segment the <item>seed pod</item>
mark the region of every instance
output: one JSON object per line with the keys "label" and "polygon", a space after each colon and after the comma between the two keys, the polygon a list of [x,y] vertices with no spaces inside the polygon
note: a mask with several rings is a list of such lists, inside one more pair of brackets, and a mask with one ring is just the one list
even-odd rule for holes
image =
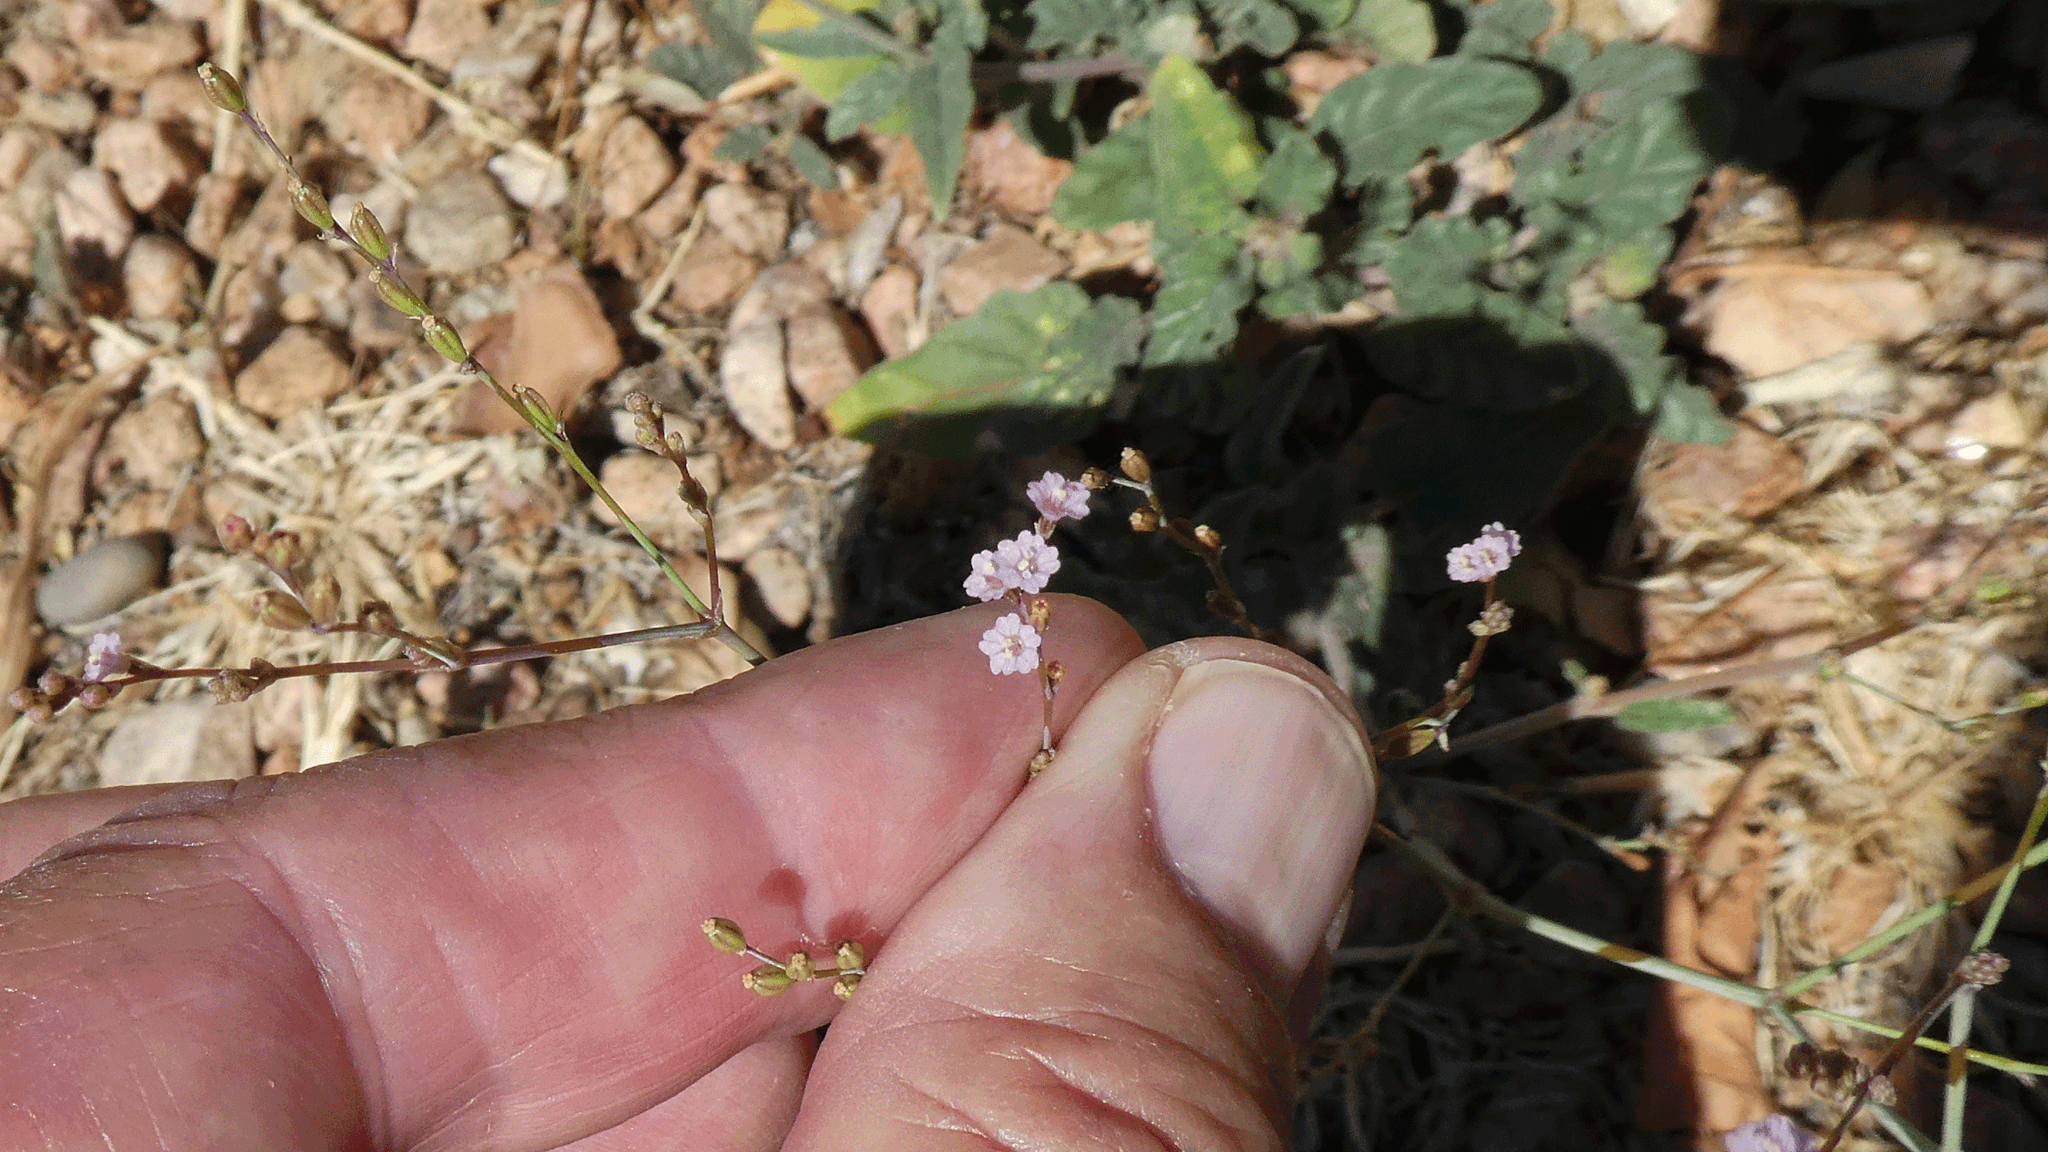
{"label": "seed pod", "polygon": [[247,105],[242,87],[232,74],[209,61],[199,64],[197,71],[202,87],[209,101],[222,110],[238,114],[244,112]]}
{"label": "seed pod", "polygon": [[80,688],[76,698],[80,704],[89,710],[96,710],[104,707],[111,702],[115,695],[115,690],[112,686],[102,683],[89,683]]}
{"label": "seed pod", "polygon": [[745,951],[747,945],[743,933],[737,924],[730,920],[717,917],[707,918],[700,927],[714,948],[722,952],[735,954]]}
{"label": "seed pod", "polygon": [[784,972],[793,980],[800,981],[812,979],[816,973],[815,960],[806,952],[799,951],[791,954],[784,967]]}
{"label": "seed pod", "polygon": [[1034,779],[1050,766],[1054,759],[1054,752],[1042,749],[1033,756],[1027,767],[1027,779]]}
{"label": "seed pod", "polygon": [[1149,508],[1140,508],[1133,511],[1130,516],[1130,526],[1133,531],[1143,533],[1157,531],[1160,521],[1158,514]]}
{"label": "seed pod", "polygon": [[218,529],[218,536],[224,548],[231,553],[236,553],[246,550],[253,544],[255,537],[252,527],[246,519],[238,515],[230,514],[222,519]]}
{"label": "seed pod", "polygon": [[843,1001],[849,1001],[863,978],[859,974],[849,973],[840,976],[834,982],[833,986],[834,996]]}
{"label": "seed pod", "polygon": [[335,222],[325,196],[310,185],[300,181],[294,181],[291,188],[291,196],[294,207],[302,218],[324,232],[335,228]]}
{"label": "seed pod", "polygon": [[460,363],[468,360],[468,352],[460,337],[446,321],[435,315],[426,315],[421,318],[422,335],[431,347],[450,361]]}
{"label": "seed pod", "polygon": [[323,573],[307,587],[305,607],[315,621],[324,622],[333,620],[338,609],[340,592],[336,578],[330,573]]}
{"label": "seed pod", "polygon": [[258,594],[255,600],[255,611],[259,621],[269,627],[286,631],[304,629],[313,623],[312,618],[303,605],[288,593],[276,590],[270,590]]}
{"label": "seed pod", "polygon": [[1082,484],[1090,491],[1098,491],[1106,489],[1111,483],[1111,475],[1106,471],[1098,467],[1090,467],[1083,472],[1081,479]]}
{"label": "seed pod", "polygon": [[855,941],[848,940],[837,944],[835,955],[837,966],[843,970],[850,969],[861,969],[865,967],[865,954],[862,945]]}
{"label": "seed pod", "polygon": [[1140,484],[1148,484],[1152,478],[1149,462],[1144,453],[1133,447],[1126,447],[1122,451],[1119,463],[1120,469],[1126,477]]}
{"label": "seed pod", "polygon": [[428,308],[422,299],[401,281],[382,268],[372,268],[367,275],[374,289],[387,305],[409,317],[420,319],[428,316]]}
{"label": "seed pod", "polygon": [[372,259],[382,262],[390,257],[392,250],[389,240],[382,226],[366,203],[359,200],[352,208],[349,221],[348,232]]}
{"label": "seed pod", "polygon": [[742,985],[755,993],[765,997],[778,995],[792,986],[793,980],[782,968],[774,965],[764,965],[742,976]]}
{"label": "seed pod", "polygon": [[1216,530],[1208,525],[1197,525],[1193,531],[1194,538],[1205,547],[1213,551],[1220,551],[1223,545],[1222,537]]}

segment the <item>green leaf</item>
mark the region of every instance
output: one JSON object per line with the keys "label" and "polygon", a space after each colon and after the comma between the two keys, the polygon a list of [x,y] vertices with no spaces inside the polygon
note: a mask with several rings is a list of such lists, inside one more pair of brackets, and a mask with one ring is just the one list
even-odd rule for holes
{"label": "green leaf", "polygon": [[1497,57],[1511,59],[1526,59],[1531,56],[1534,42],[1551,24],[1555,13],[1548,0],[1495,0],[1495,2],[1466,9],[1467,29],[1458,46],[1458,54],[1469,57]]}
{"label": "green leaf", "polygon": [[821,21],[817,26],[756,33],[755,41],[761,48],[815,60],[880,58],[876,46],[837,21]]}
{"label": "green leaf", "polygon": [[1034,50],[1067,47],[1086,52],[1099,44],[1135,41],[1138,29],[1156,14],[1157,6],[1150,0],[1035,0],[1029,6],[1031,31],[1025,47]]}
{"label": "green leaf", "polygon": [[1604,105],[1623,110],[1633,109],[1650,101],[1681,98],[1703,88],[1700,58],[1671,44],[1640,44],[1625,40],[1616,40],[1571,73],[1575,97],[1583,99],[1603,94]]}
{"label": "green leaf", "polygon": [[1148,116],[1141,115],[1127,122],[1084,153],[1055,193],[1051,212],[1063,227],[1084,231],[1099,231],[1129,220],[1146,220],[1158,215],[1151,159],[1151,128]]}
{"label": "green leaf", "polygon": [[1118,371],[1136,359],[1145,324],[1136,302],[1115,295],[1092,301],[1072,282],[1055,281],[1027,294],[999,292],[971,316],[944,327],[915,352],[872,369],[830,405],[826,415],[835,432],[875,440],[900,432],[928,451],[969,451],[979,433],[991,427],[1012,432],[1005,445],[1019,449],[1030,438],[1074,431],[1109,399]]}
{"label": "green leaf", "polygon": [[804,179],[817,188],[828,191],[838,190],[839,184],[837,172],[831,160],[815,142],[805,135],[797,132],[788,138],[788,154],[792,165]]}
{"label": "green leaf", "polygon": [[1314,27],[1319,30],[1334,30],[1343,25],[1360,5],[1360,0],[1290,0],[1291,6],[1297,11],[1310,18]]}
{"label": "green leaf", "polygon": [[734,128],[713,150],[713,158],[739,164],[750,163],[773,143],[773,133],[763,125],[747,124]]}
{"label": "green leaf", "polygon": [[829,140],[838,141],[851,136],[860,126],[883,119],[900,107],[905,89],[905,71],[896,61],[882,61],[873,69],[853,79],[831,103],[825,123],[825,132]]}
{"label": "green leaf", "polygon": [[1696,140],[1683,108],[1677,100],[1660,100],[1644,106],[1618,128],[1595,139],[1582,153],[1576,173],[1557,186],[1556,199],[1580,207],[1603,232],[1631,236],[1676,219],[1686,209],[1697,186],[1711,168],[1711,159]]}
{"label": "green leaf", "polygon": [[1275,146],[1261,173],[1257,193],[1258,200],[1277,215],[1299,219],[1314,215],[1327,204],[1336,179],[1336,165],[1323,153],[1313,136],[1283,122],[1274,129]]}
{"label": "green leaf", "polygon": [[1217,89],[1198,65],[1183,57],[1168,57],[1156,68],[1150,82],[1154,174],[1161,180],[1161,210],[1204,224],[1224,203],[1231,206],[1250,197],[1258,188],[1264,152],[1256,140],[1252,122],[1232,98]]}
{"label": "green leaf", "polygon": [[1358,0],[1355,10],[1339,29],[1341,36],[1360,40],[1370,47],[1377,61],[1419,63],[1434,56],[1438,47],[1434,15],[1426,0]]}
{"label": "green leaf", "polygon": [[1666,392],[1650,429],[1654,434],[1673,441],[1718,445],[1726,442],[1735,434],[1735,424],[1719,412],[1719,406],[1711,392],[1697,385],[1687,383],[1675,386]]}
{"label": "green leaf", "polygon": [[1300,37],[1300,26],[1290,11],[1274,0],[1201,0],[1201,6],[1215,28],[1216,49],[1219,56],[1247,46],[1264,56],[1276,57],[1285,53]]}
{"label": "green leaf", "polygon": [[950,25],[942,25],[927,50],[932,61],[907,70],[903,95],[910,122],[910,138],[924,164],[934,219],[943,219],[950,210],[954,189],[965,157],[965,133],[975,105],[970,73],[972,51]]}
{"label": "green leaf", "polygon": [[1711,727],[1735,721],[1738,717],[1734,710],[1721,702],[1701,699],[1667,699],[1641,700],[1626,706],[1614,717],[1616,725],[1631,731],[1647,733],[1663,733]]}
{"label": "green leaf", "polygon": [[1153,256],[1161,271],[1162,284],[1154,299],[1152,316],[1153,332],[1145,350],[1145,368],[1208,362],[1233,340],[1238,330],[1238,314],[1252,297],[1252,278],[1239,266],[1240,242],[1236,235],[1190,229],[1181,224],[1162,222],[1153,242]]}
{"label": "green leaf", "polygon": [[1609,358],[1627,389],[1627,396],[1620,398],[1627,414],[1645,418],[1656,411],[1667,391],[1684,380],[1683,373],[1675,360],[1662,354],[1667,333],[1645,316],[1639,304],[1618,301],[1601,304],[1573,322],[1573,331]]}
{"label": "green leaf", "polygon": [[1382,64],[1341,84],[1327,94],[1308,123],[1312,131],[1329,131],[1343,152],[1346,184],[1355,186],[1374,176],[1391,180],[1406,172],[1427,149],[1449,158],[1474,143],[1507,135],[1525,122],[1542,105],[1542,87],[1533,72],[1513,64],[1454,56],[1413,64]]}
{"label": "green leaf", "polygon": [[649,53],[648,64],[653,70],[694,90],[698,95],[711,100],[733,83],[761,69],[761,61],[750,41],[750,31],[759,12],[760,0],[704,0],[693,7],[711,43],[702,46],[673,42],[661,44]]}
{"label": "green leaf", "polygon": [[1511,240],[1511,227],[1498,217],[1480,224],[1469,217],[1429,217],[1417,222],[1405,237],[1391,246],[1384,266],[1402,318],[1468,316],[1478,308],[1483,276],[1490,263],[1504,255]]}

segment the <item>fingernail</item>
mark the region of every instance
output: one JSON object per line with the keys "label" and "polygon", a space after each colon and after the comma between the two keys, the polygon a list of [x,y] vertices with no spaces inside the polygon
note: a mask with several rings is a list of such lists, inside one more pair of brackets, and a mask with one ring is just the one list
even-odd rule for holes
{"label": "fingernail", "polygon": [[1279,990],[1298,982],[1349,891],[1357,857],[1369,828],[1375,792],[1369,755],[1354,723],[1313,685],[1277,668],[1244,660],[1218,659],[1195,665],[1180,677],[1154,739],[1149,762],[1156,835],[1166,860],[1197,898],[1249,949]]}

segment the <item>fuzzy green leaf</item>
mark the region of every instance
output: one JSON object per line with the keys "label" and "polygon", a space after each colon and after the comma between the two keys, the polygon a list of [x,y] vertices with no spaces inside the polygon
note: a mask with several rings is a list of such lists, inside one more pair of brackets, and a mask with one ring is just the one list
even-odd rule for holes
{"label": "fuzzy green leaf", "polygon": [[1183,57],[1168,57],[1155,70],[1148,89],[1152,102],[1153,171],[1160,182],[1161,216],[1180,216],[1202,226],[1212,223],[1214,217],[1253,195],[1259,185],[1265,152],[1257,142],[1252,123],[1233,98],[1217,89],[1198,65]]}
{"label": "fuzzy green leaf", "polygon": [[1661,100],[1642,107],[1621,126],[1593,141],[1582,154],[1576,174],[1557,185],[1556,198],[1584,210],[1604,233],[1631,236],[1674,220],[1686,209],[1697,186],[1711,168],[1711,160],[1694,135],[1683,108],[1676,100]]}
{"label": "fuzzy green leaf", "polygon": [[1290,0],[1290,5],[1297,11],[1308,17],[1316,30],[1333,30],[1343,25],[1360,5],[1360,0]]}
{"label": "fuzzy green leaf", "polygon": [[1272,57],[1283,55],[1300,37],[1301,29],[1294,15],[1274,0],[1201,0],[1201,6],[1215,28],[1216,48],[1219,55],[1229,53],[1242,46],[1251,48],[1262,55]]}
{"label": "fuzzy green leaf", "polygon": [[821,21],[817,26],[756,33],[755,40],[760,47],[810,59],[857,59],[878,56],[877,47],[838,21]]}
{"label": "fuzzy green leaf", "polygon": [[1125,123],[1082,155],[1075,167],[1055,192],[1052,212],[1061,225],[1074,230],[1099,231],[1125,221],[1153,219],[1158,213],[1151,159],[1151,132],[1149,116],[1139,116]]}
{"label": "fuzzy green leaf", "polygon": [[1258,200],[1276,215],[1298,219],[1314,215],[1327,204],[1336,179],[1336,166],[1323,152],[1312,135],[1282,123],[1275,130],[1275,146],[1261,173],[1257,194]]}
{"label": "fuzzy green leaf", "polygon": [[788,142],[788,154],[792,165],[804,179],[817,188],[828,191],[836,190],[839,185],[837,172],[831,160],[815,142],[800,132],[790,135]]}
{"label": "fuzzy green leaf", "polygon": [[1252,297],[1252,279],[1240,265],[1240,242],[1234,235],[1192,229],[1177,223],[1162,223],[1153,243],[1153,255],[1160,268],[1162,284],[1153,301],[1153,332],[1145,351],[1144,367],[1202,363],[1212,359],[1236,337],[1239,313]]}
{"label": "fuzzy green leaf", "polygon": [[942,25],[927,50],[931,61],[908,70],[905,78],[904,100],[910,123],[910,138],[924,164],[934,217],[943,219],[950,210],[953,194],[965,154],[965,133],[975,105],[970,72],[972,51],[950,25]]}
{"label": "fuzzy green leaf", "polygon": [[1555,13],[1548,0],[1495,0],[1495,2],[1466,9],[1467,29],[1458,46],[1458,54],[1469,57],[1491,57],[1511,59],[1527,59],[1531,57],[1535,41],[1551,24]]}
{"label": "fuzzy green leaf", "polygon": [[1542,106],[1542,85],[1528,69],[1499,61],[1452,56],[1414,64],[1400,63],[1382,64],[1337,86],[1323,99],[1308,124],[1312,131],[1328,131],[1343,151],[1346,184],[1353,187],[1372,177],[1393,178],[1407,171],[1427,149],[1449,158],[1476,142],[1503,136],[1515,130]]}
{"label": "fuzzy green leaf", "polygon": [[896,61],[883,61],[877,67],[853,79],[832,102],[826,118],[825,130],[828,140],[839,141],[851,136],[860,126],[883,119],[900,108],[905,90],[905,71]]}
{"label": "fuzzy green leaf", "polygon": [[[954,452],[970,449],[977,434],[991,424],[1045,434],[1047,429],[1071,430],[1108,400],[1118,371],[1136,359],[1145,324],[1135,301],[1113,296],[1093,301],[1072,282],[1056,281],[1027,294],[1003,291],[990,298],[976,314],[944,327],[915,352],[872,369],[830,405],[826,416],[836,432],[874,440],[901,431],[926,450]],[[1016,448],[1020,439],[1011,435],[1005,444]]]}
{"label": "fuzzy green leaf", "polygon": [[1629,416],[1645,417],[1656,411],[1668,389],[1683,381],[1683,373],[1675,360],[1662,354],[1666,336],[1664,330],[1645,316],[1640,306],[1632,302],[1610,302],[1598,306],[1574,321],[1573,331],[1610,359],[1628,390],[1624,399]]}
{"label": "fuzzy green leaf", "polygon": [[1582,99],[1602,93],[1605,105],[1623,110],[1636,108],[1650,101],[1681,98],[1704,87],[1700,58],[1674,45],[1637,43],[1617,39],[1571,73],[1575,97]]}
{"label": "fuzzy green leaf", "polygon": [[1379,61],[1419,63],[1435,55],[1437,48],[1435,20],[1427,0],[1358,0],[1355,9],[1339,29],[1340,35],[1365,42]]}
{"label": "fuzzy green leaf", "polygon": [[1624,707],[1614,718],[1617,725],[1631,731],[1647,733],[1663,733],[1711,727],[1735,721],[1738,717],[1732,708],[1717,701],[1694,699],[1651,699],[1637,702]]}
{"label": "fuzzy green leaf", "polygon": [[1666,392],[1659,407],[1651,429],[1654,434],[1673,441],[1717,445],[1727,442],[1735,432],[1735,424],[1721,413],[1712,393],[1697,385],[1686,383],[1677,385]]}
{"label": "fuzzy green leaf", "polygon": [[735,128],[722,139],[713,151],[714,158],[732,163],[743,164],[751,162],[773,143],[773,134],[767,127],[756,124],[746,124]]}

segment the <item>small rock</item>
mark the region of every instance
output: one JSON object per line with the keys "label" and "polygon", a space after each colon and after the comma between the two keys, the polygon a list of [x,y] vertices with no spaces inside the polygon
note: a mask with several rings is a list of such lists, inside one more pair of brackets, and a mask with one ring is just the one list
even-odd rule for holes
{"label": "small rock", "polygon": [[0,130],[0,192],[12,191],[20,182],[34,161],[43,154],[60,146],[57,140],[47,131],[28,125],[14,125]]}
{"label": "small rock", "polygon": [[236,221],[243,188],[242,177],[229,172],[201,174],[195,183],[193,207],[187,217],[185,228],[186,243],[196,252],[210,259],[217,259],[228,233]]}
{"label": "small rock", "polygon": [[186,477],[187,469],[199,459],[205,445],[190,404],[178,393],[165,391],[130,406],[112,421],[94,464],[96,488],[106,489],[113,472],[118,468],[133,482],[158,490],[168,490]]}
{"label": "small rock", "polygon": [[[480,334],[468,342],[473,354],[505,386],[534,388],[558,414],[570,410],[588,387],[617,371],[622,363],[621,349],[599,302],[575,264],[563,261],[541,271],[523,284],[510,316],[499,313],[503,327],[478,325]],[[467,397],[460,425],[466,431],[487,433],[517,431],[527,425],[478,380]]]}
{"label": "small rock", "polygon": [[949,308],[957,318],[971,315],[998,291],[1027,292],[1040,287],[1065,270],[1066,262],[1022,229],[1009,225],[996,225],[985,239],[950,262],[941,277],[940,287]]}
{"label": "small rock", "polygon": [[1741,422],[1730,440],[1720,445],[1688,443],[1672,445],[1667,457],[1647,470],[1642,481],[1643,510],[1650,520],[1667,539],[1679,537],[1712,515],[1724,515],[1749,522],[1781,506],[1801,489],[1805,467],[1797,454],[1780,440]]}
{"label": "small rock", "polygon": [[784,526],[790,505],[787,492],[764,484],[719,501],[713,517],[721,563],[747,560]]}
{"label": "small rock", "polygon": [[352,75],[338,102],[320,111],[320,122],[352,151],[379,163],[390,163],[416,140],[428,124],[433,107],[427,96],[389,77],[360,70]]}
{"label": "small rock", "polygon": [[158,73],[196,63],[202,51],[201,41],[190,24],[166,20],[152,20],[137,24],[107,29],[84,39],[79,46],[82,65],[88,74],[110,88],[137,93]]}
{"label": "small rock", "polygon": [[721,386],[739,424],[766,446],[777,451],[792,448],[796,444],[795,417],[785,366],[785,340],[782,323],[768,318],[730,329],[720,365]]}
{"label": "small rock", "polygon": [[481,0],[419,0],[416,11],[402,45],[401,53],[414,60],[424,62],[443,71],[449,70],[464,53],[487,39],[491,30],[490,19]]}
{"label": "small rock", "polygon": [[[611,455],[600,468],[600,480],[622,509],[661,547],[673,553],[702,548],[702,530],[678,494],[680,475],[670,461],[646,451],[630,450]],[[608,526],[620,526],[619,518],[593,494],[589,499],[592,516]]]}
{"label": "small rock", "polygon": [[199,159],[175,143],[158,123],[146,120],[116,119],[101,128],[94,138],[93,165],[113,173],[128,204],[137,212],[152,212],[170,193],[187,191],[203,169]]}
{"label": "small rock", "polygon": [[321,8],[331,12],[335,25],[342,30],[361,39],[387,45],[397,43],[406,33],[412,17],[412,5],[409,0],[339,0],[339,3],[322,3]]}
{"label": "small rock", "polygon": [[353,381],[350,365],[316,330],[296,325],[285,328],[270,345],[234,378],[234,396],[245,409],[279,421],[297,412],[320,405],[348,390]]}
{"label": "small rock", "polygon": [[703,180],[701,172],[685,169],[635,218],[635,222],[650,236],[664,240],[680,234],[695,213]]}
{"label": "small rock", "polygon": [[79,63],[77,52],[68,44],[29,32],[21,32],[5,48],[4,58],[35,91],[53,93],[77,86]]}
{"label": "small rock", "polygon": [[530,210],[552,208],[566,199],[568,188],[568,171],[566,163],[558,157],[533,155],[522,149],[513,149],[497,155],[487,162],[486,167],[499,182],[508,197],[515,203]]}
{"label": "small rock", "polygon": [[169,543],[161,533],[110,538],[88,548],[48,571],[38,584],[35,599],[37,614],[45,624],[57,627],[76,625],[99,619],[127,605],[161,584]]}
{"label": "small rock", "polygon": [[677,171],[675,158],[656,132],[638,117],[629,115],[621,119],[605,137],[598,165],[598,178],[602,206],[607,217],[623,220],[646,208],[674,179]]}
{"label": "small rock", "polygon": [[763,271],[736,304],[728,320],[728,328],[733,331],[762,319],[786,320],[802,312],[829,304],[831,300],[831,285],[820,272],[799,261],[787,261]]}
{"label": "small rock", "polygon": [[89,131],[97,119],[98,109],[91,97],[77,88],[55,93],[44,93],[31,90],[19,94],[15,118],[17,123],[41,126],[65,137],[81,135]]}
{"label": "small rock", "polygon": [[65,181],[56,198],[56,214],[59,237],[72,252],[95,250],[108,261],[121,261],[134,234],[134,224],[132,214],[111,174],[98,168],[81,168]]}
{"label": "small rock", "polygon": [[1744,274],[1724,281],[1708,300],[1705,343],[1710,351],[1728,361],[1746,380],[1783,372],[1864,342],[1903,342],[1923,334],[1935,321],[1930,294],[1916,280],[1891,272],[1843,275],[1834,268],[1791,268],[1777,274]]}
{"label": "small rock", "polygon": [[206,695],[138,705],[124,714],[100,750],[98,782],[103,787],[240,778],[255,773],[255,755],[252,737],[252,702],[220,704]]}
{"label": "small rock", "polygon": [[1343,82],[1366,71],[1370,66],[1367,60],[1354,56],[1341,56],[1323,50],[1310,49],[1294,53],[1285,59],[1281,66],[1288,85],[1288,91],[1304,117],[1313,111],[1324,95]]}
{"label": "small rock", "polygon": [[789,205],[785,198],[742,184],[719,184],[702,195],[709,226],[717,230],[737,249],[764,261],[774,261],[783,255],[789,236]]}
{"label": "small rock", "polygon": [[963,178],[967,185],[981,190],[1001,211],[1018,218],[1036,218],[1050,211],[1054,194],[1075,166],[1069,161],[1048,157],[1018,135],[1008,119],[998,119],[990,128],[972,134],[968,142]]}
{"label": "small rock", "polygon": [[1907,447],[1927,455],[1939,454],[1966,461],[1980,460],[1993,451],[2006,451],[2024,448],[2032,444],[2034,437],[2028,420],[2009,391],[2000,391],[1967,403],[1946,422],[1935,421],[1916,427],[1903,438]]}
{"label": "small rock", "polygon": [[707,230],[700,234],[672,288],[672,295],[676,302],[689,311],[700,314],[712,313],[730,303],[755,280],[763,266],[752,257],[738,250],[721,234]]}
{"label": "small rock", "polygon": [[845,277],[849,299],[864,293],[883,267],[892,237],[903,216],[903,200],[899,197],[892,197],[871,212],[848,233],[845,248]]}
{"label": "small rock", "polygon": [[123,265],[123,278],[130,314],[139,319],[183,322],[193,316],[194,304],[203,290],[194,256],[186,247],[170,237],[152,233],[137,237],[128,250]]}
{"label": "small rock", "polygon": [[285,311],[311,312],[306,319],[293,321],[305,323],[316,317],[337,330],[348,325],[347,289],[354,278],[352,271],[342,257],[321,241],[305,240],[294,245],[286,254],[278,275],[278,289],[285,297]]}
{"label": "small rock", "polygon": [[1795,90],[1811,97],[1916,112],[1927,112],[1948,103],[1956,93],[1961,70],[1974,51],[1974,35],[1962,33],[1872,51],[1821,65],[1794,83]]}
{"label": "small rock", "polygon": [[821,411],[852,385],[875,359],[864,333],[859,332],[836,306],[828,304],[796,314],[785,323],[789,382],[811,411]]}
{"label": "small rock", "polygon": [[460,274],[501,262],[513,252],[515,232],[511,209],[497,185],[485,172],[467,168],[450,174],[423,189],[408,214],[404,233],[406,249],[436,274]]}
{"label": "small rock", "polygon": [[876,277],[861,298],[860,311],[884,356],[893,359],[906,355],[915,348],[909,334],[917,316],[919,280],[915,272],[901,264],[891,264]]}
{"label": "small rock", "polygon": [[813,594],[811,577],[801,560],[788,550],[770,545],[753,552],[744,560],[743,571],[753,582],[770,614],[785,627],[796,628],[809,617]]}

